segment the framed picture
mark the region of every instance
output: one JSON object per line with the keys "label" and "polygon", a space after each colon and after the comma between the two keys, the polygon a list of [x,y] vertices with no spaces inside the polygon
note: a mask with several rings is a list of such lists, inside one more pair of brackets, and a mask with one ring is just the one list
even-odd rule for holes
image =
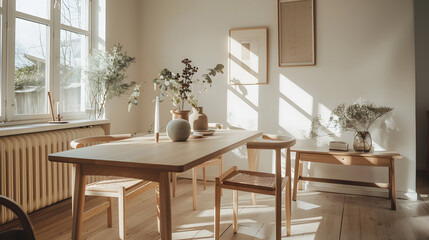
{"label": "framed picture", "polygon": [[228,61],[229,69],[228,80],[229,78],[229,84],[266,84],[268,77],[267,64],[268,66],[267,49],[267,44],[268,28],[249,28],[245,29],[231,29],[229,32],[229,57]]}
{"label": "framed picture", "polygon": [[315,33],[314,6],[314,0],[278,0],[278,21],[279,64],[280,67],[295,66],[310,66],[316,64],[315,49]]}

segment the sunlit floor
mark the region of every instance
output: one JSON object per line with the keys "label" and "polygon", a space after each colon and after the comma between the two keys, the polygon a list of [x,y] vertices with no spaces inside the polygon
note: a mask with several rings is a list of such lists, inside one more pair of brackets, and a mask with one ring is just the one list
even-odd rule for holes
{"label": "sunlit floor", "polygon": [[[317,192],[300,191],[297,200],[292,206],[292,234],[288,239],[429,239],[429,209],[423,201],[398,200],[398,209],[394,211],[390,210],[390,200],[380,198]],[[250,194],[244,193],[239,195],[239,224],[238,233],[234,234],[232,228],[232,192],[225,190],[222,198],[221,223],[221,239],[275,239],[274,230],[274,197],[258,195],[256,207],[250,203]],[[213,239],[213,215],[214,193],[213,183],[209,183],[207,190],[203,191],[201,181],[199,186],[197,211],[192,211],[192,191],[191,181],[186,179],[179,179],[178,184],[177,196],[173,201],[173,239]],[[127,216],[126,223],[127,239],[159,239],[156,228],[155,193],[150,191],[129,201],[126,212]],[[71,239],[71,211],[70,201],[66,200],[53,208],[43,210],[31,215],[38,239]],[[84,239],[118,239],[118,220],[115,206],[113,217],[113,228],[107,228],[105,212],[85,222],[83,233]],[[90,206],[99,200],[90,199],[86,205]],[[283,226],[283,237],[286,238],[285,230]]]}
{"label": "sunlit floor", "polygon": [[416,190],[419,194],[419,197],[424,201],[425,201],[429,208],[429,173],[428,171],[418,170],[416,176]]}

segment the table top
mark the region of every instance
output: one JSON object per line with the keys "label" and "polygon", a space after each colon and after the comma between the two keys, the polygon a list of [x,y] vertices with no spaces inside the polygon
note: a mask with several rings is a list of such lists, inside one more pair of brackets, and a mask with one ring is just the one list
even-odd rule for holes
{"label": "table top", "polygon": [[399,154],[399,153],[391,151],[379,151],[363,152],[351,150],[347,151],[340,151],[330,150],[326,147],[327,148],[294,148],[292,147],[290,152],[316,154],[337,155],[350,156],[371,157],[379,157],[392,158],[399,159],[403,157]]}
{"label": "table top", "polygon": [[87,164],[107,166],[114,166],[140,168],[174,172],[183,172],[205,162],[234,149],[257,137],[262,135],[262,131],[234,130],[219,130],[213,136],[209,136],[202,138],[189,139],[185,142],[171,142],[166,135],[161,135],[158,143],[156,143],[153,136],[147,136],[139,137],[103,144],[51,154],[49,156],[49,161],[79,164]]}

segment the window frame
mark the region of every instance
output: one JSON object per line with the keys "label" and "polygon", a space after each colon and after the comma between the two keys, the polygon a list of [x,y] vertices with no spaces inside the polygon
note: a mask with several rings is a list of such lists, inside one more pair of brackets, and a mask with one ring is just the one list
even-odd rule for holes
{"label": "window frame", "polygon": [[0,28],[1,34],[1,63],[0,68],[1,66],[0,73],[1,73],[0,78],[0,121],[5,121],[6,109],[6,94],[7,84],[6,86],[7,78],[7,35],[6,33],[8,28],[7,23],[7,16],[6,12],[7,6],[7,1],[0,0],[1,2],[0,12],[1,16],[1,30]]}
{"label": "window frame", "polygon": [[[60,58],[61,50],[60,52],[61,42],[61,30],[63,30],[74,33],[82,35],[87,36],[87,44],[88,50],[87,55],[91,54],[92,46],[92,21],[91,23],[92,15],[92,0],[84,0],[87,1],[87,7],[86,12],[88,13],[87,20],[87,30],[67,25],[61,23],[61,7],[59,9],[57,12],[58,16],[58,23],[59,27],[56,30],[56,36],[58,36],[58,46],[56,47],[57,51],[57,55],[55,56],[58,60],[57,67],[55,67],[57,79],[60,79]],[[62,115],[67,119],[82,119],[86,117],[85,101],[86,97],[83,93],[81,100],[81,105],[83,104],[84,111],[74,112],[63,112]],[[56,83],[55,90],[59,96],[61,91],[60,86],[60,80],[54,83]],[[85,93],[85,86],[83,83],[81,86],[81,92]],[[62,0],[58,0],[60,6],[62,6]],[[61,96],[58,99],[60,102]]]}
{"label": "window frame", "polygon": [[[62,0],[49,0],[50,11],[48,19],[31,15],[23,12],[16,11],[16,0],[3,0],[2,8],[0,6],[0,12],[2,15],[2,57],[2,64],[0,92],[1,98],[1,104],[0,121],[5,122],[38,122],[52,119],[47,93],[45,97],[47,105],[47,113],[39,114],[15,114],[15,47],[16,45],[15,40],[16,20],[17,18],[45,25],[48,27],[46,51],[47,52],[46,67],[46,93],[50,90],[54,107],[56,102],[60,100],[60,57],[61,35],[61,30],[63,30],[87,36],[87,54],[90,54],[92,47],[92,0],[85,0],[87,16],[87,30],[82,29],[66,25],[61,23],[61,12]],[[68,119],[86,119],[85,106],[82,111],[76,112],[61,112],[62,116]],[[83,95],[81,104],[85,104],[84,100],[85,96]],[[83,91],[85,87],[83,83],[80,90]]]}

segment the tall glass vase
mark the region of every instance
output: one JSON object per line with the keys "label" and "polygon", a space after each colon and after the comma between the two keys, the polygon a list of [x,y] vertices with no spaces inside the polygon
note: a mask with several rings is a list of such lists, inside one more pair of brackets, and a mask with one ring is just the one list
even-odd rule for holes
{"label": "tall glass vase", "polygon": [[95,103],[93,107],[91,109],[89,113],[89,119],[92,120],[100,120],[105,119],[105,107],[102,107],[102,109],[98,103]]}
{"label": "tall glass vase", "polygon": [[355,134],[354,138],[353,147],[355,151],[359,151],[368,152],[371,150],[372,146],[372,141],[371,134],[368,132],[370,131],[357,131]]}

